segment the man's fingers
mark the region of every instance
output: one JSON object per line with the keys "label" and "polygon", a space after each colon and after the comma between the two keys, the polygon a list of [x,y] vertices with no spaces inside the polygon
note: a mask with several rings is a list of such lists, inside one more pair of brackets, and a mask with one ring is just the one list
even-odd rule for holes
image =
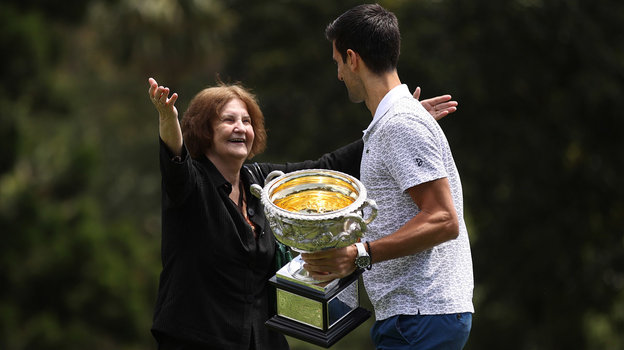
{"label": "man's fingers", "polygon": [[321,273],[327,274],[331,270],[330,266],[326,265],[319,265],[307,263],[306,262],[303,266],[306,270],[310,272]]}
{"label": "man's fingers", "polygon": [[320,251],[312,253],[301,253],[301,257],[306,261],[317,261],[325,259],[329,257],[329,250],[327,251]]}
{"label": "man's fingers", "polygon": [[421,90],[422,89],[418,86],[415,91],[413,95],[414,98],[418,100],[420,96]]}

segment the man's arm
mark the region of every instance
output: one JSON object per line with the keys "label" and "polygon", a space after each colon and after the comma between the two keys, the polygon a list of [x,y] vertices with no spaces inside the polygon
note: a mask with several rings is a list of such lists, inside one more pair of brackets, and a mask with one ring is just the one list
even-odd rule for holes
{"label": "man's arm", "polygon": [[421,252],[447,241],[457,238],[459,234],[459,225],[456,211],[453,204],[448,179],[444,178],[418,185],[407,190],[410,195],[421,211],[397,231],[376,241],[370,242],[370,246],[373,253],[373,263],[392,259]]}
{"label": "man's arm", "polygon": [[[453,204],[449,183],[446,177],[415,186],[407,190],[410,195],[421,211],[395,232],[378,240],[370,242],[370,253],[373,264],[383,261],[418,253],[457,237],[459,233],[459,225],[456,211]],[[326,281],[347,276],[355,270],[355,259],[358,253],[355,244],[344,248],[333,249],[312,253],[303,253],[302,257],[306,263],[304,266],[315,279]]]}

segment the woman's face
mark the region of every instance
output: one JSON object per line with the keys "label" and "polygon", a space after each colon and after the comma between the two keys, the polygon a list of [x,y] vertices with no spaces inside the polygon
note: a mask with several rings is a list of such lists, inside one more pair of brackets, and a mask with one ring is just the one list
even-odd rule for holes
{"label": "woman's face", "polygon": [[243,101],[235,97],[227,103],[218,117],[212,121],[213,132],[213,139],[212,146],[207,153],[207,157],[213,161],[226,162],[234,160],[239,160],[244,161],[248,156],[252,147],[255,135],[251,122],[251,118]]}

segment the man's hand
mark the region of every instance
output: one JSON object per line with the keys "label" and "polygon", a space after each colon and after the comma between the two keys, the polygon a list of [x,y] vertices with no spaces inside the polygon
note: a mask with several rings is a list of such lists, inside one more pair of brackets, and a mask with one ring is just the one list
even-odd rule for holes
{"label": "man's hand", "polygon": [[312,253],[302,253],[301,256],[305,263],[304,267],[314,279],[321,281],[330,281],[338,278],[342,278],[348,276],[356,270],[355,261],[357,254],[357,249],[354,244],[343,248],[325,250]]}
{"label": "man's hand", "polygon": [[[455,112],[457,109],[458,101],[451,101],[451,95],[442,95],[433,98],[427,99],[420,101],[423,106],[436,120],[440,120],[449,114]],[[420,96],[421,92],[421,88],[417,87],[413,95],[414,98],[418,100]]]}

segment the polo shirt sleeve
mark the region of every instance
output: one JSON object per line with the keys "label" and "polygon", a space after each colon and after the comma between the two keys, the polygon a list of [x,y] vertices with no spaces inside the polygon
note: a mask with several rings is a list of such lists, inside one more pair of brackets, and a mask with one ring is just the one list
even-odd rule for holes
{"label": "polo shirt sleeve", "polygon": [[436,141],[435,132],[426,120],[408,114],[406,115],[397,115],[387,121],[381,128],[383,148],[385,150],[384,163],[392,176],[398,183],[401,190],[404,191],[417,185],[438,179],[448,177],[444,166],[440,144]]}

